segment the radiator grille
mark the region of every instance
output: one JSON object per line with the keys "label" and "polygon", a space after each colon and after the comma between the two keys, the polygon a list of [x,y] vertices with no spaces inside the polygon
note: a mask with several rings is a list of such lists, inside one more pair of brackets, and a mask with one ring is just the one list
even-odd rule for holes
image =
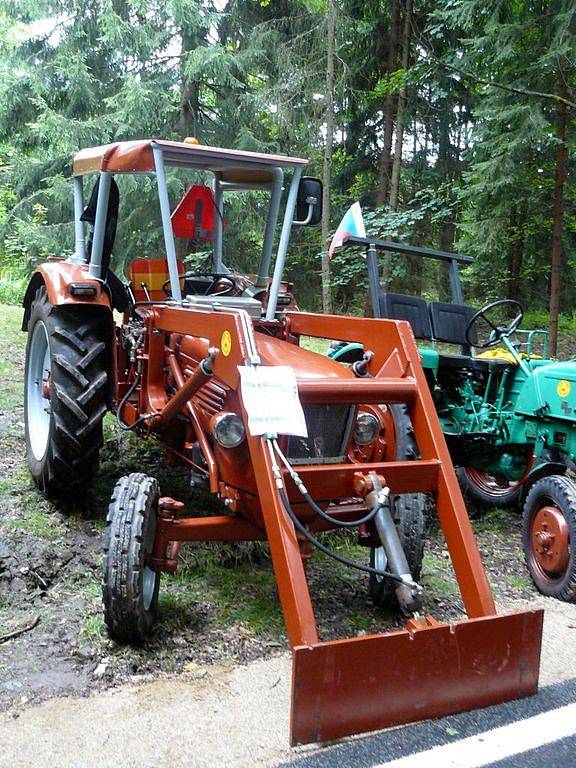
{"label": "radiator grille", "polygon": [[303,406],[308,432],[308,438],[289,436],[287,455],[293,464],[338,463],[344,460],[355,411],[354,407],[347,404],[312,404]]}
{"label": "radiator grille", "polygon": [[217,383],[210,379],[202,387],[196,394],[194,398],[196,404],[210,416],[220,412],[224,409],[226,399],[229,389],[226,385],[221,382]]}

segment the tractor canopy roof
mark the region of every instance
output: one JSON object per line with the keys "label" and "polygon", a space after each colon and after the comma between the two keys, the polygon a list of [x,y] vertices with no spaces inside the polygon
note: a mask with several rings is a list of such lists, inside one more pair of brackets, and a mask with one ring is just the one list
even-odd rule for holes
{"label": "tractor canopy roof", "polygon": [[223,181],[240,184],[247,183],[266,183],[271,181],[273,167],[292,168],[308,164],[306,159],[214,147],[186,141],[181,142],[158,140],[137,140],[120,142],[84,149],[75,154],[73,165],[73,176],[105,171],[112,173],[144,173],[156,171],[153,152],[154,145],[161,149],[165,164],[179,167],[203,169],[220,173]]}

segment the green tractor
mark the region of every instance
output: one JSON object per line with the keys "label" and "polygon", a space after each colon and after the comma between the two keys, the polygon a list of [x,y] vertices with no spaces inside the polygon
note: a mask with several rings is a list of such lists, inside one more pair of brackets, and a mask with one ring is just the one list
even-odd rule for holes
{"label": "green tractor", "polygon": [[[519,302],[509,299],[492,302],[477,310],[464,304],[458,264],[470,263],[470,257],[368,238],[348,237],[343,244],[365,247],[373,317],[407,320],[417,341],[438,414],[464,494],[477,506],[508,508],[523,506],[523,546],[528,570],[537,588],[545,595],[572,602],[576,601],[576,482],[565,473],[576,468],[576,361],[558,362],[547,358],[547,331],[521,329],[524,311]],[[453,302],[428,302],[422,297],[381,290],[377,257],[378,251],[439,260],[447,263]],[[332,343],[329,354],[333,359],[359,366],[370,352],[356,344]],[[537,341],[541,354],[534,352]]]}

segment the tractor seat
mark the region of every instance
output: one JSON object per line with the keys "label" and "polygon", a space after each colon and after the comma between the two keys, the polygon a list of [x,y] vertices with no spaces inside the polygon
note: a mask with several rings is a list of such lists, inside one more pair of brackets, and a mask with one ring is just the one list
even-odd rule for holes
{"label": "tractor seat", "polygon": [[414,296],[387,292],[379,293],[380,317],[398,320],[404,320],[410,323],[415,338],[428,340],[432,340],[432,328],[427,303],[423,298]]}
{"label": "tractor seat", "polygon": [[[149,296],[150,300],[154,302],[166,301],[169,296],[162,287],[169,278],[168,264],[166,259],[151,259],[139,258],[132,261],[128,267],[128,271],[132,290],[136,301],[147,301]],[[178,260],[177,264],[179,277],[183,278],[185,271],[182,262]],[[182,278],[181,289],[185,286]]]}
{"label": "tractor seat", "polygon": [[[460,345],[464,353],[470,353],[469,345],[465,335],[466,329],[475,311],[472,307],[444,302],[431,302],[429,306],[431,324],[434,338],[438,341]],[[477,340],[474,327],[470,336],[474,344]]]}
{"label": "tractor seat", "polygon": [[486,372],[494,372],[511,366],[512,364],[507,360],[491,358],[481,358],[458,354],[440,353],[438,360],[439,367],[455,369],[465,369]]}

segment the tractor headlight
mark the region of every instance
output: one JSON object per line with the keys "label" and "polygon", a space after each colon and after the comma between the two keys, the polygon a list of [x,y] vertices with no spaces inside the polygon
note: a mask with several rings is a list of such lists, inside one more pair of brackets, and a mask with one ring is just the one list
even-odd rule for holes
{"label": "tractor headlight", "polygon": [[227,448],[232,448],[236,447],[242,443],[246,436],[245,428],[241,417],[234,413],[222,413],[214,417],[212,428],[213,435],[220,446]]}
{"label": "tractor headlight", "polygon": [[376,416],[366,412],[361,412],[357,418],[353,438],[355,443],[359,445],[367,445],[374,441],[378,433],[380,426]]}

